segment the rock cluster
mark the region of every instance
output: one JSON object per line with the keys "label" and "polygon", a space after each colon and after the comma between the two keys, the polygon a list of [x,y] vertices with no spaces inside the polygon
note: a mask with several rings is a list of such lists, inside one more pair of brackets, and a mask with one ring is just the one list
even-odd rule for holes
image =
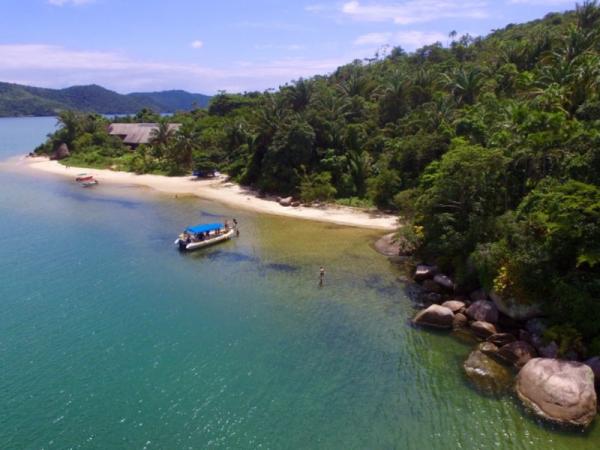
{"label": "rock cluster", "polygon": [[[542,319],[532,317],[536,307],[526,308],[519,304],[510,316],[509,302],[502,302],[502,307],[481,289],[473,292],[468,296],[457,295],[456,286],[451,278],[439,272],[438,267],[427,265],[418,265],[413,279],[421,284],[420,302],[426,307],[417,313],[413,320],[414,325],[450,330],[457,336],[469,335],[482,341],[469,355],[463,366],[466,376],[476,389],[486,393],[501,394],[514,385],[518,396],[527,408],[540,417],[557,423],[586,427],[593,421],[598,407],[596,389],[600,390],[600,356],[589,359],[584,363],[557,359],[559,348],[556,342],[546,342],[543,337],[546,326]],[[513,373],[518,373],[514,384]]]}

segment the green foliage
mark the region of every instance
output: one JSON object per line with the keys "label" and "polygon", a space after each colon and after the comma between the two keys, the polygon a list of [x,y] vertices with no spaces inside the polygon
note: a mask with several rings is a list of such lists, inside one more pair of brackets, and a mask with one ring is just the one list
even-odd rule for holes
{"label": "green foliage", "polygon": [[[162,122],[152,145],[129,152],[102,131],[101,121],[61,113],[61,128],[37,151],[48,153],[67,141],[75,159],[125,167],[138,172],[180,174],[216,168],[264,192],[283,195],[299,195],[304,199],[330,199],[342,204],[398,209],[407,223],[401,237],[407,248],[451,271],[461,286],[479,283],[522,301],[538,301],[557,324],[568,319],[587,341],[600,334],[600,287],[598,188],[600,184],[600,32],[600,9],[596,1],[587,1],[569,13],[549,15],[537,21],[496,30],[487,37],[454,36],[448,48],[437,42],[409,54],[397,47],[387,56],[346,64],[332,74],[294,81],[273,92],[234,94],[222,92],[213,98],[207,111],[197,110],[173,116],[170,121],[184,124],[177,133],[168,132]],[[151,107],[121,121],[158,121]],[[25,106],[29,100],[21,90],[20,98]]]}
{"label": "green foliage", "polygon": [[303,202],[308,203],[316,201],[328,201],[334,198],[336,190],[331,184],[331,174],[327,172],[321,172],[321,173],[304,176],[301,182],[300,189],[300,197]]}
{"label": "green foliage", "polygon": [[582,336],[572,324],[563,324],[561,325],[555,325],[548,328],[543,335],[544,340],[548,343],[552,341],[556,342],[558,345],[558,355],[561,357],[565,356],[569,351],[574,351],[581,355],[585,355],[585,349]]}

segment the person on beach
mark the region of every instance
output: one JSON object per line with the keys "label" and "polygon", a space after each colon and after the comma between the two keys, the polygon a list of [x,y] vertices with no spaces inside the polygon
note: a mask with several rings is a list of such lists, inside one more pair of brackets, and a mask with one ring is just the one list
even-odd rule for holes
{"label": "person on beach", "polygon": [[320,267],[319,276],[319,286],[322,287],[324,283],[325,275],[325,270],[323,266]]}

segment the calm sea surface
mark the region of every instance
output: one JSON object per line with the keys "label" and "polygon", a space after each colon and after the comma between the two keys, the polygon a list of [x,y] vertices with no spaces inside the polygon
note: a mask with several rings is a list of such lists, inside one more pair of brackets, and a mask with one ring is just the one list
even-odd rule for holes
{"label": "calm sea surface", "polygon": [[[446,335],[417,330],[406,324],[413,311],[398,270],[370,248],[375,232],[233,211],[220,205],[191,198],[175,198],[132,187],[99,186],[87,191],[69,180],[37,173],[22,173],[0,165],[0,448],[171,449],[189,448],[490,449],[600,449],[600,425],[585,433],[560,431],[528,417],[512,397],[488,398],[469,388],[460,368],[471,347]],[[241,224],[241,238],[192,256],[179,254],[172,245],[176,234],[187,225],[236,215]],[[55,127],[53,118],[0,119],[0,160],[30,151]],[[322,263],[327,270],[326,286],[318,289],[318,268]]]}

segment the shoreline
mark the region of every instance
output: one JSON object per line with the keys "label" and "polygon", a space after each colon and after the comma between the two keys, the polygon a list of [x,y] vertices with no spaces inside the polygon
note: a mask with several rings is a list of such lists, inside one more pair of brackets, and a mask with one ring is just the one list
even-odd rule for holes
{"label": "shoreline", "polygon": [[173,177],[146,174],[140,175],[128,172],[65,166],[57,161],[52,161],[45,157],[25,157],[8,158],[4,163],[19,169],[29,169],[73,179],[82,172],[94,176],[102,184],[115,184],[148,187],[163,193],[182,195],[193,195],[203,199],[254,212],[336,224],[347,226],[388,231],[396,230],[399,226],[398,217],[380,212],[369,212],[345,206],[329,205],[318,207],[311,206],[283,207],[273,198],[259,198],[256,192],[231,182],[224,176],[213,179],[199,180],[189,176]]}

